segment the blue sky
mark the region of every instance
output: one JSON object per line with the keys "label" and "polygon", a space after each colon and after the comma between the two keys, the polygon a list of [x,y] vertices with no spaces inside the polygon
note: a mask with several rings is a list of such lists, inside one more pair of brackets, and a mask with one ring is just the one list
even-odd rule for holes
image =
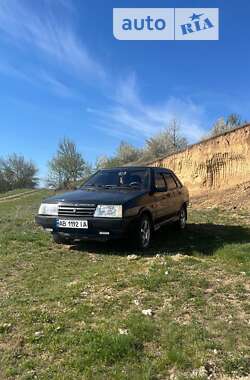
{"label": "blue sky", "polygon": [[[241,114],[244,119],[249,119],[250,99],[250,33],[249,26],[250,3],[243,0],[233,1],[199,0],[118,0],[0,0],[0,95],[1,121],[0,157],[16,151],[31,159],[39,166],[41,177],[46,177],[46,163],[55,153],[59,140],[66,136],[76,141],[79,149],[88,161],[93,162],[97,156],[113,153],[121,140],[126,140],[137,146],[142,146],[145,139],[163,128],[173,118],[180,120],[183,133],[190,142],[195,142],[206,133],[216,119],[233,112]],[[115,7],[220,7],[220,41],[118,41],[112,35],[112,9]]]}

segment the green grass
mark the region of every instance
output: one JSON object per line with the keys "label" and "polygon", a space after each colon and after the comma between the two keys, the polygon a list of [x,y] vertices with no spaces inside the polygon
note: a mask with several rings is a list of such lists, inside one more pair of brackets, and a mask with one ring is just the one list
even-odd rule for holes
{"label": "green grass", "polygon": [[[201,380],[208,379],[211,372],[216,380],[223,376],[233,379],[242,376],[249,376],[249,336],[250,307],[249,302],[250,280],[250,229],[246,224],[248,215],[243,213],[235,215],[216,209],[196,211],[191,209],[188,230],[180,234],[171,227],[161,230],[156,235],[151,249],[134,261],[128,261],[127,255],[135,252],[125,242],[104,244],[87,243],[77,247],[56,246],[51,240],[50,236],[35,225],[34,216],[42,198],[49,194],[45,191],[40,191],[24,198],[1,203],[0,210],[0,379],[68,379],[120,379],[154,379]],[[152,309],[152,316],[146,316],[141,312],[147,309]]]}
{"label": "green grass", "polygon": [[2,198],[15,196],[22,195],[24,194],[32,191],[32,189],[14,189],[16,190],[12,190],[2,193],[0,193],[0,199]]}

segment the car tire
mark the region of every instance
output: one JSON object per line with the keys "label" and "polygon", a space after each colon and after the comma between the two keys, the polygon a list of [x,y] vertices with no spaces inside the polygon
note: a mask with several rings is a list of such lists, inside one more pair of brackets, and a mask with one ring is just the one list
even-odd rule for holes
{"label": "car tire", "polygon": [[178,222],[177,220],[176,224],[178,228],[178,229],[183,230],[186,228],[187,222],[187,211],[185,206],[183,206],[179,212],[178,218]]}
{"label": "car tire", "polygon": [[148,214],[144,213],[140,218],[137,224],[135,231],[135,243],[137,248],[141,250],[146,250],[150,245],[152,237],[152,223],[150,218]]}
{"label": "car tire", "polygon": [[54,233],[52,234],[53,240],[56,244],[69,245],[73,244],[71,243],[73,242],[69,239],[65,238],[61,236],[57,233]]}

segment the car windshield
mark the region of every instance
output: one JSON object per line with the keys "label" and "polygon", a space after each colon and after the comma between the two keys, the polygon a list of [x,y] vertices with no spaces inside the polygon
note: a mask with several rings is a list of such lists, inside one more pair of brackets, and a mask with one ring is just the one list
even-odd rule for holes
{"label": "car windshield", "polygon": [[137,188],[144,189],[148,188],[149,182],[149,173],[150,173],[149,169],[107,169],[103,170],[100,170],[84,183],[82,187],[93,187],[116,188],[121,188],[125,187],[130,188]]}

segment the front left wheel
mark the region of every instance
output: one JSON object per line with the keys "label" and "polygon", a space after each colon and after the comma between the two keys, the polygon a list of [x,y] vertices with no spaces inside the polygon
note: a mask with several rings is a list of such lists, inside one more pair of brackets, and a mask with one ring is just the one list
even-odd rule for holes
{"label": "front left wheel", "polygon": [[152,225],[150,217],[146,214],[143,214],[140,219],[136,227],[135,236],[137,249],[138,248],[143,250],[146,249],[150,246],[152,235]]}

